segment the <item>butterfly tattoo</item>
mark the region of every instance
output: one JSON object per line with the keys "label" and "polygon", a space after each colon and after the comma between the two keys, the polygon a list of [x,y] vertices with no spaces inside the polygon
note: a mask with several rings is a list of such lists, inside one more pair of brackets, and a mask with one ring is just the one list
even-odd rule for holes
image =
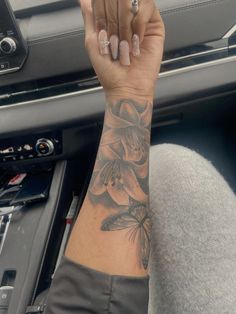
{"label": "butterfly tattoo", "polygon": [[102,231],[114,231],[128,229],[130,230],[127,233],[130,241],[134,242],[137,240],[139,244],[138,253],[140,262],[140,266],[142,265],[147,270],[150,251],[150,244],[151,222],[151,211],[147,209],[147,205],[139,203],[135,203],[130,206],[128,211],[116,214],[110,216],[103,221],[101,228]]}

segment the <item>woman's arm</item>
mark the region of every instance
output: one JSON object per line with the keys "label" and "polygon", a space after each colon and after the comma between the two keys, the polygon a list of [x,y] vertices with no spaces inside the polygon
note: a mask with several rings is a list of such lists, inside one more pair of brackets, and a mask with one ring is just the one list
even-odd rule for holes
{"label": "woman's arm", "polygon": [[[150,245],[151,214],[149,208],[148,171],[150,136],[150,129],[152,114],[154,85],[158,75],[163,50],[164,28],[159,12],[154,6],[146,27],[144,39],[141,45],[141,55],[137,57],[131,57],[131,65],[126,67],[121,65],[119,61],[112,61],[110,54],[103,54],[101,47],[101,32],[104,39],[105,29],[98,34],[94,27],[94,18],[92,9],[88,0],[83,0],[81,4],[85,21],[86,31],[86,44],[91,60],[105,91],[106,101],[104,127],[92,179],[83,205],[80,214],[72,232],[66,252],[66,256],[76,262],[94,269],[114,275],[134,275],[139,276],[146,275]],[[120,50],[126,42],[122,40],[120,44]],[[129,55],[129,50],[122,53]]]}
{"label": "woman's arm", "polygon": [[151,214],[149,209],[148,168],[150,137],[150,129],[152,113],[152,98],[140,98],[132,96],[128,98],[109,98],[107,101],[103,132],[92,178],[85,201],[73,230],[66,253],[67,257],[79,263],[88,267],[114,275],[134,275],[138,276],[145,275],[148,263],[150,243]]}
{"label": "woman's arm", "polygon": [[[138,56],[132,55],[128,40],[117,37],[119,50],[118,57],[114,62],[111,54],[112,46],[110,50],[107,46],[108,33],[106,29],[100,29],[93,23],[99,20],[97,9],[92,10],[91,0],[80,0],[85,22],[86,36],[86,46],[95,70],[104,89],[106,98],[104,127],[90,185],[79,215],[75,223],[65,254],[52,282],[45,314],[110,313],[115,314],[146,314],[148,305],[148,281],[147,270],[150,246],[150,231],[152,214],[149,209],[148,172],[151,118],[152,114],[154,86],[159,72],[163,49],[164,35],[164,27],[159,13],[154,4],[154,0],[141,1],[140,12],[133,18],[132,25],[142,25],[137,35],[141,38],[142,34],[141,29],[145,30]],[[127,0],[93,0],[94,4],[103,3],[132,4]],[[131,11],[129,6],[127,14],[118,17],[118,23],[126,23]],[[113,15],[113,5],[109,5],[106,14],[106,19]],[[145,11],[145,7],[153,9]],[[146,18],[149,11],[149,19]]]}

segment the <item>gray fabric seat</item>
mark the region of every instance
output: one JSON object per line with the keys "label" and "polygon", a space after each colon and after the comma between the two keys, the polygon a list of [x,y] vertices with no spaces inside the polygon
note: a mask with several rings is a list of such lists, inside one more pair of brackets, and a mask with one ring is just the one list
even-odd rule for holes
{"label": "gray fabric seat", "polygon": [[150,266],[150,297],[149,314],[220,314],[225,313],[232,314],[236,313],[236,197],[223,178],[212,165],[212,164],[196,153],[186,148],[170,144],[154,146],[151,151],[150,176],[151,209],[156,213],[153,218],[152,251]]}

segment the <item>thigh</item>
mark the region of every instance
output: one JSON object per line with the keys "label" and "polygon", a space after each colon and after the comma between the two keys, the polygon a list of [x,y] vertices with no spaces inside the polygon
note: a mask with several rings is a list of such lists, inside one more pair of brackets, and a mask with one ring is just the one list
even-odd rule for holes
{"label": "thigh", "polygon": [[236,313],[236,197],[223,178],[212,165],[212,164],[191,150],[179,146],[167,144],[153,147],[151,151],[150,174],[150,187],[151,207],[155,214],[153,218],[152,243],[152,249],[150,267],[150,300],[149,313],[154,314],[190,313],[209,314]]}
{"label": "thigh", "polygon": [[55,274],[46,303],[47,303],[44,314],[122,314],[146,314],[148,306],[148,285],[149,277],[119,276],[114,276],[94,270],[82,265],[78,264],[63,256],[62,260]]}

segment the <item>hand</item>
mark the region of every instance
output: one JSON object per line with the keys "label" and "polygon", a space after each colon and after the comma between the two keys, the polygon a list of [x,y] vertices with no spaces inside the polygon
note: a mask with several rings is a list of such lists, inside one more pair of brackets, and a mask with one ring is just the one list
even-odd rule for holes
{"label": "hand", "polygon": [[[85,44],[94,68],[107,96],[114,96],[123,97],[133,95],[140,97],[153,97],[154,85],[158,75],[162,58],[164,41],[164,25],[159,12],[154,5],[154,0],[146,0],[147,6],[153,9],[145,12],[145,7],[140,6],[139,12],[134,18],[130,27],[135,26],[140,38],[140,50],[141,54],[137,56],[130,55],[129,50],[129,45],[125,39],[120,42],[120,60],[113,61],[108,50],[101,54],[101,47],[99,47],[99,42],[98,37],[104,39],[107,33],[103,30],[98,34],[99,29],[105,27],[109,24],[106,12],[106,19],[97,19],[95,14],[101,14],[96,12],[95,5],[92,9],[92,4],[90,0],[80,0],[81,7],[84,18],[86,35]],[[127,59],[127,55],[131,58],[131,62],[129,66],[121,66],[125,63],[123,59]],[[103,21],[107,25],[98,25],[96,21]],[[120,16],[120,19],[127,18],[130,24],[129,17]],[[109,14],[111,15],[112,6],[110,6]],[[120,25],[120,20],[117,24]],[[123,24],[127,23],[125,20]],[[119,3],[123,1],[119,0]],[[94,0],[95,2],[99,0]]]}

